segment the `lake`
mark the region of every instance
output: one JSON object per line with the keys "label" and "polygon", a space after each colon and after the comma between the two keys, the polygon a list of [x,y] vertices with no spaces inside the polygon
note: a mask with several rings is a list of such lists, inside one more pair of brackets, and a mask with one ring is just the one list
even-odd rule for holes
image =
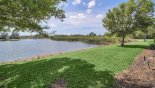
{"label": "lake", "polygon": [[24,39],[26,40],[12,41],[0,41],[0,62],[12,61],[20,59],[30,58],[36,56],[42,55],[55,54],[67,52],[74,51],[82,49],[90,48],[95,47],[95,45],[82,43],[83,42],[73,42],[59,41],[55,41],[48,39]]}

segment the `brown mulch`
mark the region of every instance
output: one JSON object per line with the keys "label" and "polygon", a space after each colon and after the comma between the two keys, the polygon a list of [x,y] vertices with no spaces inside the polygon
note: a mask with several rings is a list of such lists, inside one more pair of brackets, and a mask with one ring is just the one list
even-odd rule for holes
{"label": "brown mulch", "polygon": [[123,72],[119,74],[116,75],[115,79],[116,85],[120,88],[155,88],[155,56],[154,58],[155,54],[155,51],[153,50],[145,49],[136,59],[130,67]]}
{"label": "brown mulch", "polygon": [[59,79],[55,81],[54,84],[49,86],[49,88],[67,88],[67,84],[66,80],[62,79]]}

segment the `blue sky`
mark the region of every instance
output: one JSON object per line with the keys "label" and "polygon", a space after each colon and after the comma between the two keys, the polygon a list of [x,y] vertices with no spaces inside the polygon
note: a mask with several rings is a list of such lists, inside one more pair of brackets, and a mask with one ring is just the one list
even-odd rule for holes
{"label": "blue sky", "polygon": [[127,0],[68,0],[67,3],[63,4],[63,8],[65,11],[66,19],[65,17],[64,22],[61,22],[60,20],[52,18],[47,21],[47,25],[50,26],[50,29],[47,30],[48,32],[57,31],[56,34],[69,34],[67,35],[74,34],[87,34],[91,32],[95,32],[97,34],[103,34],[107,31],[106,30],[102,25],[102,17],[103,19],[105,15],[108,10],[108,9],[112,9],[112,8],[117,6],[121,3],[123,2],[127,2]]}

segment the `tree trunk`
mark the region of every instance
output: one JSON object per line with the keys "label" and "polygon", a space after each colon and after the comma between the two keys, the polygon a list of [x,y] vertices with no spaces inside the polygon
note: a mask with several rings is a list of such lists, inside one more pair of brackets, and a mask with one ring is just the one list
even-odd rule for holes
{"label": "tree trunk", "polygon": [[147,36],[147,34],[144,34],[144,42],[146,42]]}
{"label": "tree trunk", "polygon": [[123,35],[122,38],[121,46],[123,47],[125,42],[125,35]]}

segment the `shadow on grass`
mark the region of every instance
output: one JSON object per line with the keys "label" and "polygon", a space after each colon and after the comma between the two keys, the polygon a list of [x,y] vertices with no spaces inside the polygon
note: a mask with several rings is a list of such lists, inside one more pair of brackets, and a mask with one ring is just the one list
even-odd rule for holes
{"label": "shadow on grass", "polygon": [[32,88],[30,87],[37,88],[47,88],[51,85],[57,80],[62,79],[66,80],[67,84],[67,88],[108,88],[112,86],[113,82],[113,77],[114,73],[111,71],[106,70],[104,71],[96,71],[94,68],[95,66],[83,60],[78,59],[62,58],[56,58],[54,59],[48,60],[44,60],[26,63],[22,64],[6,65],[0,66],[0,88],[15,88],[13,87],[20,88]]}
{"label": "shadow on grass", "polygon": [[[140,48],[145,49],[149,47],[146,45],[124,45],[123,48]],[[120,45],[119,47],[121,47]]]}

